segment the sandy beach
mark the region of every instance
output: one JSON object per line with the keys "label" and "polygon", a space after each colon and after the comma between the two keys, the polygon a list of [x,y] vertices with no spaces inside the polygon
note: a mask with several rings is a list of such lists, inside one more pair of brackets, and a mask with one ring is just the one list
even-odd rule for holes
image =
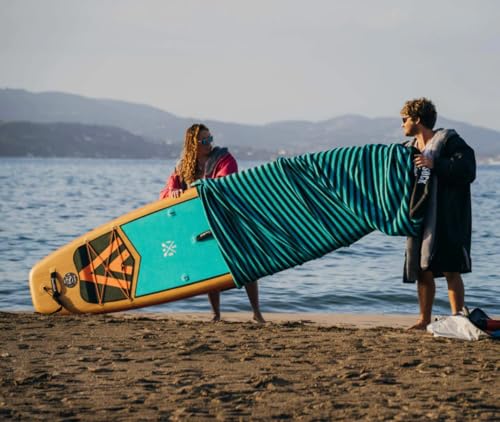
{"label": "sandy beach", "polygon": [[90,315],[65,317],[3,312],[0,316],[0,418],[18,420],[115,421],[142,420],[356,420],[438,420],[442,421],[497,420],[500,413],[499,343],[489,340],[474,342],[435,338],[424,332],[405,331],[405,327],[415,320],[414,316],[290,314],[264,314],[269,323],[262,325],[251,323],[248,314],[224,314],[225,322],[210,323],[208,314],[137,314]]}

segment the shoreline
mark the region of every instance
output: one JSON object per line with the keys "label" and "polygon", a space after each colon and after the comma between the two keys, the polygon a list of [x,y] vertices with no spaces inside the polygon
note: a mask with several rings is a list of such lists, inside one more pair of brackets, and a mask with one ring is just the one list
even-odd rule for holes
{"label": "shoreline", "polygon": [[50,316],[24,312],[0,312],[0,413],[2,419],[31,420],[103,421],[158,420],[307,420],[434,420],[495,421],[500,411],[496,390],[500,391],[498,342],[491,340],[471,342],[433,337],[426,332],[406,330],[407,318],[414,322],[414,315],[297,314],[264,314],[268,324],[251,323],[251,312],[222,314],[223,322],[210,323],[211,313],[143,313],[133,312],[97,315]]}
{"label": "shoreline", "polygon": [[[368,314],[336,313],[290,313],[262,312],[263,316],[268,323],[275,323],[300,322],[323,326],[334,326],[366,329],[367,328],[384,327],[401,328],[408,327],[414,323],[418,319],[418,315],[398,314]],[[182,321],[205,322],[211,322],[212,314],[208,312],[139,312],[130,311],[109,315],[119,318],[147,317],[160,320],[165,319],[170,319]],[[252,312],[221,312],[221,318],[223,322],[236,322],[243,323],[252,322]]]}
{"label": "shoreline", "polygon": [[[262,312],[267,323],[281,324],[288,323],[301,323],[319,326],[362,329],[385,328],[404,329],[413,325],[418,320],[418,314],[411,314],[341,313],[275,312]],[[24,310],[18,311],[0,310],[0,315],[16,315],[63,318],[80,317],[89,318],[103,316],[119,319],[168,320],[188,322],[210,323],[213,316],[211,312],[202,311],[188,312],[183,311],[145,312],[134,310],[100,314],[44,315]],[[252,311],[228,311],[221,313],[221,322],[236,323],[246,323],[259,324],[252,320]],[[500,315],[489,315],[491,319],[500,320]],[[432,316],[433,320],[442,314],[436,314]]]}
{"label": "shoreline", "polygon": [[[286,323],[302,323],[328,327],[335,326],[345,328],[368,329],[381,327],[392,328],[406,328],[412,325],[419,317],[415,314],[391,314],[361,313],[357,314],[351,313],[326,313],[290,312],[262,312],[267,323],[281,324]],[[175,321],[212,323],[213,313],[205,311],[187,312],[183,311],[161,312],[143,312],[136,310],[124,311],[100,314],[45,315],[25,310],[0,310],[0,315],[9,315],[62,318],[81,317],[89,318],[103,316],[111,318],[124,319],[174,320]],[[251,311],[229,311],[221,313],[221,322],[236,323],[246,323],[259,324],[252,320],[253,315]]]}

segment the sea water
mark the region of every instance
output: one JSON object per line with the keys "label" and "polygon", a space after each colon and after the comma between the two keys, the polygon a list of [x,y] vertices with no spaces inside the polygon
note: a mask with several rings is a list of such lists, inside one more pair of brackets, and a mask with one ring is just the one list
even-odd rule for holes
{"label": "sea water", "polygon": [[[0,310],[32,311],[28,281],[29,271],[35,263],[53,251],[90,230],[112,219],[155,200],[173,166],[173,161],[145,160],[1,158],[0,164]],[[393,313],[417,313],[416,285],[402,283],[405,241],[404,237],[391,237],[378,233],[372,233],[348,248],[341,249],[311,262],[259,280],[260,301],[262,312]],[[470,308],[480,307],[492,315],[500,315],[500,277],[498,273],[500,258],[500,166],[480,166],[472,190],[473,202],[472,273],[463,275],[466,288],[466,303]],[[183,311],[210,311],[206,294],[198,297],[142,309],[146,312]],[[247,311],[251,309],[244,289],[232,289],[221,294],[221,311]],[[434,313],[449,314],[446,284],[444,279],[438,279]],[[241,161],[240,169],[256,166],[260,163]]]}

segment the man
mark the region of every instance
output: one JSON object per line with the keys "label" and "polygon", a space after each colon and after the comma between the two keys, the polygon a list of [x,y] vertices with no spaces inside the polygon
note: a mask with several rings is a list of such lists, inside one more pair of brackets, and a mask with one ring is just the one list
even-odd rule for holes
{"label": "man", "polygon": [[416,167],[426,167],[432,170],[429,199],[424,218],[422,233],[416,238],[408,238],[406,253],[404,282],[417,282],[417,287],[420,312],[419,320],[410,329],[424,329],[431,321],[432,307],[435,295],[435,277],[447,277],[448,293],[452,314],[457,314],[464,307],[464,286],[461,273],[471,272],[470,246],[471,242],[471,208],[470,185],[475,178],[476,167],[474,152],[454,130],[433,129],[437,118],[435,106],[431,101],[425,98],[420,98],[407,101],[401,110],[402,126],[405,135],[414,138],[406,144],[415,148],[420,152],[415,155],[414,162]]}

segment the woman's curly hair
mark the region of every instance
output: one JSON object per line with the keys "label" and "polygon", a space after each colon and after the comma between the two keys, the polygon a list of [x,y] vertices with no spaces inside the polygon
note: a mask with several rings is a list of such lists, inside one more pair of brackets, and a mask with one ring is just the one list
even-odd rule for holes
{"label": "woman's curly hair", "polygon": [[184,144],[180,162],[177,168],[177,172],[184,183],[189,186],[193,182],[196,180],[197,166],[197,157],[198,135],[200,131],[209,130],[204,124],[194,124],[186,130]]}

